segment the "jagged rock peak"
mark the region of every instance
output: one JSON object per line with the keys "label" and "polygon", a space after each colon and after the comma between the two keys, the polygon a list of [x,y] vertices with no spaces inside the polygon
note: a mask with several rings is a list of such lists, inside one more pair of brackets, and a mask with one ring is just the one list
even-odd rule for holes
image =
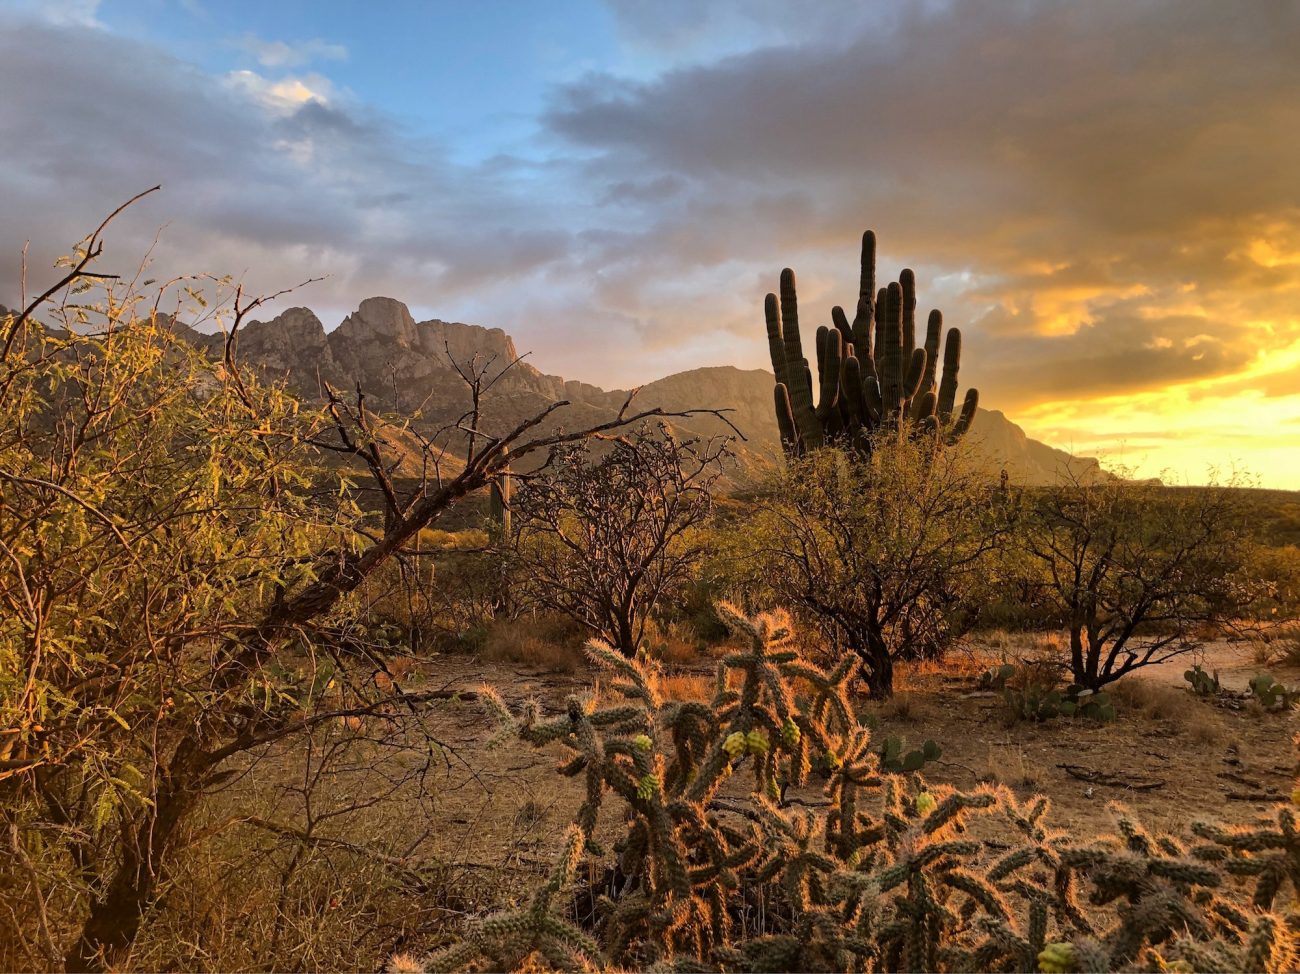
{"label": "jagged rock peak", "polygon": [[299,368],[314,369],[329,359],[326,333],[323,324],[309,308],[293,306],[269,321],[250,321],[241,328],[238,335],[238,350],[242,359],[256,362],[265,368],[288,372]]}
{"label": "jagged rock peak", "polygon": [[337,329],[337,334],[353,342],[391,341],[404,346],[413,346],[419,343],[415,321],[405,303],[383,296],[368,298],[362,301],[356,311],[346,317]]}
{"label": "jagged rock peak", "polygon": [[267,322],[250,321],[241,329],[240,342],[245,345],[255,342],[260,346],[278,345],[288,348],[316,348],[326,344],[325,328],[316,314],[306,307],[291,307]]}
{"label": "jagged rock peak", "polygon": [[439,319],[431,319],[417,324],[421,346],[440,360],[445,360],[449,349],[452,361],[468,365],[476,354],[483,365],[491,358],[495,369],[504,368],[518,357],[513,340],[503,329],[446,321]]}

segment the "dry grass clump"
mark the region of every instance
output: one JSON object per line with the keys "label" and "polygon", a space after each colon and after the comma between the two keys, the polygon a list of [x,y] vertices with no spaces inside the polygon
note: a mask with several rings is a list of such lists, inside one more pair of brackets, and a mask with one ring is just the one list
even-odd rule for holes
{"label": "dry grass clump", "polygon": [[1025,749],[1021,746],[1009,742],[1003,745],[990,747],[988,751],[987,767],[978,779],[986,783],[1003,785],[1014,790],[1034,792],[1042,787],[1041,768],[1026,759]]}
{"label": "dry grass clump", "polygon": [[1264,639],[1252,639],[1249,644],[1251,661],[1257,666],[1264,667],[1271,665],[1277,657],[1277,651],[1279,647]]}
{"label": "dry grass clump", "polygon": [[523,616],[516,619],[499,618],[488,627],[480,657],[485,661],[534,665],[553,672],[573,673],[585,667],[585,656],[582,646],[583,634],[574,623],[558,615],[539,614]]}
{"label": "dry grass clump", "polygon": [[650,620],[643,642],[650,659],[672,666],[682,666],[700,662],[704,654],[702,643],[695,629],[688,621],[676,620],[667,623]]}
{"label": "dry grass clump", "polygon": [[1294,628],[1283,629],[1270,643],[1272,661],[1277,665],[1300,669],[1300,629]]}
{"label": "dry grass clump", "polygon": [[1131,677],[1119,680],[1108,689],[1122,713],[1136,715],[1151,720],[1168,722],[1178,733],[1186,733],[1199,744],[1214,744],[1223,739],[1225,728],[1220,715],[1204,701],[1198,699],[1188,690],[1140,677]]}
{"label": "dry grass clump", "polygon": [[1140,677],[1127,677],[1111,685],[1108,689],[1122,712],[1139,714],[1152,720],[1168,720],[1180,725],[1193,723],[1205,709],[1204,705],[1185,689]]}
{"label": "dry grass clump", "polygon": [[916,703],[916,694],[909,690],[898,690],[894,696],[885,701],[881,702],[875,713],[881,720],[908,723],[916,721],[920,715]]}
{"label": "dry grass clump", "polygon": [[714,675],[684,673],[664,675],[658,681],[659,691],[668,698],[684,700],[707,701],[712,698],[716,684]]}

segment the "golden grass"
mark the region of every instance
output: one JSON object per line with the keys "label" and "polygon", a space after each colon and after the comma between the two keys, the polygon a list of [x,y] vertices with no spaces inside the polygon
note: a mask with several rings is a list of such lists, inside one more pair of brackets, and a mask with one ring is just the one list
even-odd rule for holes
{"label": "golden grass", "polygon": [[489,627],[480,656],[484,661],[516,663],[538,666],[550,671],[570,673],[580,671],[586,664],[583,636],[572,623],[557,617],[540,615],[523,617],[514,620],[498,619]]}
{"label": "golden grass", "polygon": [[704,674],[683,673],[663,675],[659,680],[659,690],[664,699],[677,700],[689,700],[706,702],[712,699],[715,687],[715,679],[713,675]]}
{"label": "golden grass", "polygon": [[1186,734],[1199,744],[1210,745],[1219,743],[1227,732],[1222,717],[1207,701],[1201,700],[1188,690],[1138,676],[1132,676],[1119,680],[1108,688],[1118,710],[1123,714],[1138,716],[1155,721],[1165,721],[1181,734]]}
{"label": "golden grass", "polygon": [[1153,720],[1166,720],[1189,725],[1207,708],[1187,690],[1138,676],[1131,676],[1115,682],[1107,689],[1121,712],[1138,714]]}

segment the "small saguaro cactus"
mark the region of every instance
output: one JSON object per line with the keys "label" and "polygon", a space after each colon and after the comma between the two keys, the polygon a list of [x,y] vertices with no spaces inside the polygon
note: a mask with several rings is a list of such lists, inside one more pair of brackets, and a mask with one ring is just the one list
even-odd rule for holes
{"label": "small saguaro cactus", "polygon": [[[511,504],[513,492],[513,478],[511,469],[507,464],[490,483],[489,512],[490,522],[502,537],[509,537],[511,532]],[[508,448],[503,448],[503,454],[508,453]]]}
{"label": "small saguaro cactus", "polygon": [[[876,234],[867,230],[862,237],[860,292],[852,324],[840,306],[832,308],[832,326],[821,326],[816,331],[817,399],[815,404],[812,372],[802,346],[794,270],[787,268],[781,272],[779,294],[766,295],[765,312],[770,353],[776,378],[775,405],[782,443],[788,455],[797,456],[831,443],[841,443],[863,451],[870,448],[870,435],[881,429],[909,430],[940,435],[953,442],[970,428],[978,403],[978,390],[970,389],[954,421],[961,352],[961,332],[951,327],[944,338],[942,312],[930,311],[922,345],[916,343],[916,284],[913,270],[903,269],[898,281],[876,290]],[[942,339],[943,369],[938,371]]]}

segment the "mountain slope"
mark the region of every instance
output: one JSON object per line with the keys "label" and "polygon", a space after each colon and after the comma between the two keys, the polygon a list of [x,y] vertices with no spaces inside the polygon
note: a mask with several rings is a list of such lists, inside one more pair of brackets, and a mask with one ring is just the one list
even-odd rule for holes
{"label": "mountain slope", "polygon": [[[570,402],[541,430],[573,429],[610,420],[628,398],[626,390],[610,390],[545,374],[519,358],[511,338],[502,329],[438,320],[415,322],[405,304],[389,298],[368,298],[332,332],[307,308],[291,308],[268,322],[250,321],[238,335],[240,361],[286,378],[301,392],[313,398],[323,395],[324,382],[346,392],[360,382],[373,408],[408,417],[425,436],[442,429],[453,453],[463,434],[454,429],[470,407],[469,389],[457,371],[485,376],[480,428],[498,435],[561,399]],[[767,371],[722,366],[693,369],[643,385],[633,402],[636,409],[660,407],[671,412],[702,408],[728,409],[727,419],[747,438],[737,445],[737,479],[746,479],[780,462],[781,450],[772,405],[773,375]],[[1032,439],[1000,411],[980,409],[969,437],[990,470],[1006,469],[1014,482],[1032,485],[1058,482],[1065,471],[1086,479],[1104,475],[1095,459],[1076,457]],[[728,424],[711,415],[672,420],[673,427],[685,435],[709,436],[730,433]],[[215,347],[221,339],[209,335],[201,340]]]}

